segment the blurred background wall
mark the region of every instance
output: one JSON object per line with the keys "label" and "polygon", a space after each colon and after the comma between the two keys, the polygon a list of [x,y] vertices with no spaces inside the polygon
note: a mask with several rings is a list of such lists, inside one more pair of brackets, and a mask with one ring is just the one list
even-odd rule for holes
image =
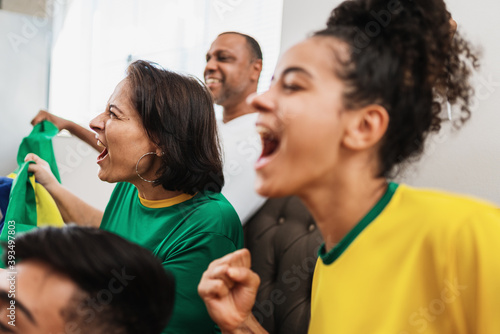
{"label": "blurred background wall", "polygon": [[[226,30],[235,30],[249,33],[263,43],[265,69],[259,87],[260,92],[266,89],[279,54],[317,29],[323,27],[330,12],[340,1],[313,0],[268,0],[259,4],[245,0],[141,1],[140,5],[131,0],[128,12],[124,2],[106,1],[104,6],[99,0],[88,1],[68,0],[2,0],[0,12],[0,88],[0,172],[3,176],[15,169],[17,148],[21,140],[31,129],[30,121],[39,109],[50,107],[55,113],[85,124],[104,107],[106,100],[121,77],[128,62],[140,58],[157,61],[163,66],[202,77],[205,52],[217,34]],[[472,119],[459,131],[454,131],[446,124],[441,132],[429,139],[426,152],[421,159],[401,172],[397,179],[411,185],[449,190],[481,197],[500,204],[500,114],[497,110],[500,103],[500,47],[495,34],[500,27],[496,15],[500,10],[500,3],[483,0],[472,1],[448,0],[447,4],[459,26],[459,32],[466,36],[482,49],[482,69],[475,78],[476,90]],[[71,136],[61,135],[54,140],[54,146],[64,184],[91,204],[104,209],[113,186],[99,181],[96,176],[97,167],[95,163],[97,153]],[[148,20],[148,14],[156,5],[173,17],[164,21],[177,20],[174,27],[181,27],[184,34],[178,48],[166,48],[172,45],[180,32],[156,20],[149,20],[158,23],[147,28],[151,38],[144,41],[144,30],[136,37],[134,30],[146,29],[140,23]],[[124,15],[132,15],[127,19],[117,18],[135,27],[124,34],[119,25],[110,25],[111,31],[104,33],[105,12],[120,4]],[[105,61],[106,45],[123,45],[128,46]],[[108,80],[100,86],[102,72]]]}

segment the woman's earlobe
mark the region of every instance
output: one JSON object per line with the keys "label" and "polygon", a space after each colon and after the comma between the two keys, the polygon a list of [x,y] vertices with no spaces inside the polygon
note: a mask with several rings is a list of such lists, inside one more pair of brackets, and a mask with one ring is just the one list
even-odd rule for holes
{"label": "woman's earlobe", "polygon": [[165,153],[161,148],[157,148],[155,152],[158,157],[163,157],[161,156],[165,155]]}

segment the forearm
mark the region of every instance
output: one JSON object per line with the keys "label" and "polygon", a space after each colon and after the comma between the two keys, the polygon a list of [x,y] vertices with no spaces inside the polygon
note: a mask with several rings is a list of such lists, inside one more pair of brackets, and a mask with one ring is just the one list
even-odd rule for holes
{"label": "forearm", "polygon": [[268,333],[259,323],[253,315],[250,315],[238,328],[232,331],[228,331],[222,330],[222,334],[268,334]]}
{"label": "forearm", "polygon": [[63,128],[70,132],[70,133],[91,146],[100,153],[102,151],[102,147],[97,146],[97,141],[95,137],[95,133],[94,132],[79,125],[78,124],[71,121],[66,121]]}
{"label": "forearm", "polygon": [[102,220],[103,212],[91,206],[76,196],[63,186],[57,183],[46,188],[53,198],[54,199],[63,218],[64,222],[69,223],[75,223],[81,226],[89,226],[98,228]]}

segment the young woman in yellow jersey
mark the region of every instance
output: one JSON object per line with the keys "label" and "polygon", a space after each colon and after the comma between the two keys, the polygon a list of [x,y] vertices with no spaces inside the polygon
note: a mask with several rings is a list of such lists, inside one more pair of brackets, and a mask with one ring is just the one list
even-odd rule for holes
{"label": "young woman in yellow jersey", "polygon": [[[469,81],[471,68],[478,67],[477,60],[466,41],[457,34],[454,38],[451,16],[442,0],[399,1],[395,0],[355,0],[344,2],[333,11],[326,28],[288,50],[279,62],[269,91],[250,100],[260,113],[257,124],[263,140],[263,152],[255,167],[258,173],[257,190],[263,196],[299,195],[311,212],[324,238],[313,280],[309,334],[394,333],[500,333],[500,215],[499,210],[490,204],[447,193],[415,189],[388,181],[395,166],[421,153],[428,133],[438,131],[442,122],[441,113],[446,100],[462,112],[455,122],[463,124],[470,116],[469,104],[473,93]],[[259,279],[250,269],[250,256],[243,249],[213,262],[203,276],[198,289],[212,317],[225,333],[265,333],[251,314]]]}

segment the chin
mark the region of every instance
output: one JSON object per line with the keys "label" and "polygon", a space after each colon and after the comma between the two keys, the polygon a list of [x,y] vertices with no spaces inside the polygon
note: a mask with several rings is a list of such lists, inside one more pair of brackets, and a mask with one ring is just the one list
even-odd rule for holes
{"label": "chin", "polygon": [[264,180],[259,177],[256,182],[256,192],[260,195],[264,197],[272,198],[290,196],[295,194],[287,190],[286,187],[282,185],[280,187],[279,183],[268,180]]}
{"label": "chin", "polygon": [[112,180],[109,176],[104,173],[103,174],[101,169],[98,173],[98,177],[101,181],[111,183],[116,183],[117,181]]}

